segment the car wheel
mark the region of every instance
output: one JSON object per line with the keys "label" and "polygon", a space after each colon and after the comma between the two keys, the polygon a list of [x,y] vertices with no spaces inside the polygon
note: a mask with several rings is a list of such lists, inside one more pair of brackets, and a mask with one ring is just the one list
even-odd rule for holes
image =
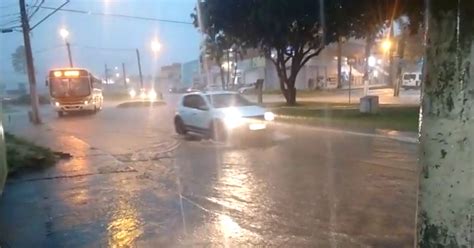
{"label": "car wheel", "polygon": [[178,115],[176,118],[175,116],[175,120],[174,122],[175,126],[175,130],[177,134],[181,135],[185,135],[187,132],[186,128],[183,121],[182,120]]}
{"label": "car wheel", "polygon": [[224,124],[220,121],[215,121],[211,124],[210,133],[210,138],[214,140],[215,141],[223,142],[226,141],[227,137],[227,133]]}

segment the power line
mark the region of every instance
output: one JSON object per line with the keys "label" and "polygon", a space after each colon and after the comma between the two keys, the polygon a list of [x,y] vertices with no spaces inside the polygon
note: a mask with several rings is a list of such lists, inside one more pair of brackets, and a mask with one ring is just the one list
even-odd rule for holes
{"label": "power line", "polygon": [[[36,14],[43,4],[44,4],[45,0],[41,0],[41,1],[34,11],[31,14],[28,18],[30,21],[32,17]],[[39,1],[40,0],[36,0],[35,4],[32,6],[36,6]]]}
{"label": "power line", "polygon": [[112,51],[119,51],[130,52],[130,51],[134,52],[136,50],[132,48],[108,48],[100,47],[90,46],[86,46],[75,44],[71,44],[71,46],[73,46],[85,49],[99,50]]}
{"label": "power line", "polygon": [[0,6],[1,9],[8,8],[10,8],[14,6],[18,6],[18,4],[14,3],[16,4],[13,3],[11,4],[9,4]]}
{"label": "power line", "polygon": [[[104,13],[98,12],[94,12],[81,10],[71,9],[60,9],[59,11],[75,13],[99,16],[106,16],[124,18],[135,19],[149,21],[153,21],[171,23],[178,24],[193,25],[193,23],[191,22],[180,21],[168,19],[163,19],[148,17],[133,16],[129,15],[119,14]],[[44,6],[40,6],[40,8],[45,9],[54,9],[56,8]]]}
{"label": "power line", "polygon": [[[57,8],[53,8],[52,7],[53,11],[47,15],[32,27],[31,26],[30,31],[32,30],[47,19],[52,15],[58,11],[67,4],[68,4],[70,0],[66,0],[65,2],[58,7]],[[39,8],[45,8],[40,6],[39,6],[35,6]]]}
{"label": "power line", "polygon": [[12,16],[20,16],[20,13],[16,12],[18,13],[13,13],[7,14],[0,16],[0,18],[2,18]]}
{"label": "power line", "polygon": [[45,48],[38,50],[34,51],[35,54],[43,53],[46,52],[60,48],[66,46],[64,45],[57,45],[55,46],[50,47],[46,48]]}

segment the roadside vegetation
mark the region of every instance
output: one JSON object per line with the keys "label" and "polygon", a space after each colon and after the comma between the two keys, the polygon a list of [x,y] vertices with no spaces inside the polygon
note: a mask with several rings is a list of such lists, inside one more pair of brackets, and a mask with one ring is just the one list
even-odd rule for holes
{"label": "roadside vegetation", "polygon": [[21,170],[33,170],[42,169],[47,167],[52,166],[57,162],[58,158],[58,154],[47,148],[42,147],[37,145],[8,133],[5,133],[7,160],[8,170],[10,175],[17,172]]}
{"label": "roadside vegetation", "polygon": [[297,105],[292,107],[286,106],[280,106],[284,103],[278,104],[272,104],[267,106],[277,115],[277,119],[281,121],[290,121],[294,123],[321,125],[328,125],[333,127],[363,129],[386,129],[400,131],[418,132],[419,107],[413,106],[381,105],[378,114],[365,114],[359,112],[358,105],[348,104],[317,103],[311,102],[301,102]]}

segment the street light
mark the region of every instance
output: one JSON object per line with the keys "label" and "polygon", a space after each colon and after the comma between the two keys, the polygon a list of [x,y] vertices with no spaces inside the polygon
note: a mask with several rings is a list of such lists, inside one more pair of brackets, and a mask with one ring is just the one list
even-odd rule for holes
{"label": "street light", "polygon": [[155,52],[155,53],[160,51],[162,46],[160,42],[156,40],[154,40],[153,42],[152,40],[151,47],[152,51]]}
{"label": "street light", "polygon": [[383,40],[381,45],[382,49],[385,53],[388,53],[392,47],[392,42],[391,40],[387,38],[388,39]]}
{"label": "street light", "polygon": [[67,29],[63,28],[62,27],[59,31],[60,36],[62,37],[66,44],[68,55],[69,63],[69,65],[72,69],[73,65],[71,51],[69,42],[68,42],[67,38],[69,35],[69,31]]}
{"label": "street light", "polygon": [[66,39],[69,35],[69,31],[67,29],[63,28],[61,28],[59,32],[60,35],[65,41]]}

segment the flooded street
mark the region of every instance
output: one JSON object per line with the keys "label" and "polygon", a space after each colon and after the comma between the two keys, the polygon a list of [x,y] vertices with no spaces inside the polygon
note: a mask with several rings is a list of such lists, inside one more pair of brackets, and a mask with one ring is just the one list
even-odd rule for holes
{"label": "flooded street", "polygon": [[371,134],[361,135],[356,133],[276,123],[269,141],[250,140],[238,145],[217,143],[205,140],[184,138],[175,135],[172,124],[175,98],[169,98],[168,105],[149,108],[117,108],[112,103],[97,115],[71,116],[59,119],[48,109],[43,110],[47,117],[44,126],[31,128],[26,122],[26,115],[15,114],[5,126],[12,132],[73,155],[73,159],[61,161],[56,167],[11,178],[0,201],[0,239],[6,247],[243,247],[251,246],[266,247],[413,247],[415,226],[417,145]]}

